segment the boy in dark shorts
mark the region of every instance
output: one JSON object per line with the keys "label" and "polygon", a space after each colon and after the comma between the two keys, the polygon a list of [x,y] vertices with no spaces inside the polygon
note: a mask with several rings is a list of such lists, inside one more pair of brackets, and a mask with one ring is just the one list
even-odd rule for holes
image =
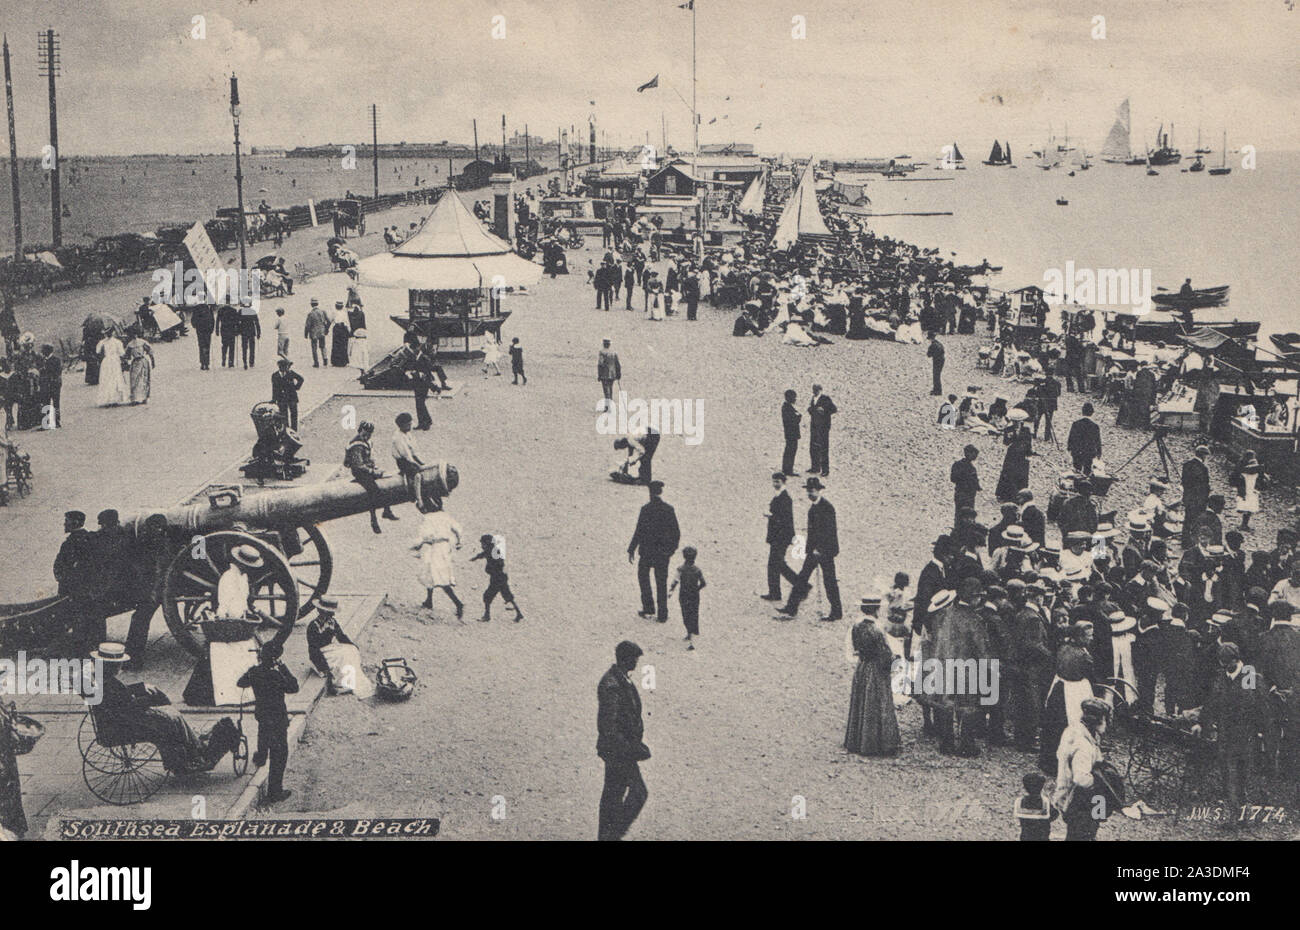
{"label": "boy in dark shorts", "polygon": [[511,384],[519,384],[521,377],[523,385],[527,385],[527,378],[524,371],[523,348],[518,337],[514,337],[512,341],[509,351],[513,379]]}
{"label": "boy in dark shorts", "polygon": [[515,622],[521,621],[523,617],[508,583],[508,576],[505,570],[504,552],[498,547],[498,539],[491,534],[485,534],[480,537],[481,551],[472,557],[470,561],[485,559],[485,571],[489,578],[489,584],[483,595],[484,613],[480,619],[483,623],[490,621],[490,607],[497,594],[501,594],[506,605],[515,611]]}
{"label": "boy in dark shorts", "polygon": [[694,650],[692,638],[699,635],[698,620],[700,591],[707,585],[702,572],[696,564],[697,550],[689,546],[682,549],[684,563],[678,568],[677,575],[670,588],[669,594],[680,586],[679,601],[684,625],[687,632],[685,639],[689,650]]}

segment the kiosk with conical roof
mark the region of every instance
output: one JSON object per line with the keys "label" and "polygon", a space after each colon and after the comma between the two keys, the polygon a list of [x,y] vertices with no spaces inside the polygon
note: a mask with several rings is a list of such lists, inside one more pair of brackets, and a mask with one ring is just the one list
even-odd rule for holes
{"label": "kiosk with conical roof", "polygon": [[[454,191],[447,191],[419,230],[413,236],[390,251],[365,259],[357,265],[361,288],[375,291],[373,305],[392,304],[392,292],[405,292],[405,314],[389,317],[409,334],[415,334],[436,346],[441,359],[475,359],[483,352],[470,346],[487,332],[497,337],[510,312],[502,307],[502,296],[533,286],[541,276],[542,267],[515,254],[508,243],[487,231]],[[398,350],[361,377],[366,387],[388,387],[402,351]]]}

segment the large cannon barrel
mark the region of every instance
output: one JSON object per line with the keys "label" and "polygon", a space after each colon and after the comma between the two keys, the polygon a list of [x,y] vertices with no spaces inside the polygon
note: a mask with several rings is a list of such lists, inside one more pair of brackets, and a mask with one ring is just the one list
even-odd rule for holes
{"label": "large cannon barrel", "polygon": [[[269,489],[240,494],[238,499],[224,504],[219,493],[207,499],[167,510],[146,510],[121,517],[121,523],[129,533],[140,535],[146,520],[155,514],[162,514],[173,532],[182,530],[187,534],[199,534],[228,529],[237,524],[252,527],[274,528],[310,525],[366,512],[370,506],[365,489],[352,479],[338,479],[314,485],[282,489]],[[378,499],[375,506],[388,506],[413,501],[412,495],[404,479],[399,475],[377,479]],[[441,495],[446,495],[457,485],[458,477],[454,467],[446,463],[425,466],[421,474],[424,483],[432,482]]]}

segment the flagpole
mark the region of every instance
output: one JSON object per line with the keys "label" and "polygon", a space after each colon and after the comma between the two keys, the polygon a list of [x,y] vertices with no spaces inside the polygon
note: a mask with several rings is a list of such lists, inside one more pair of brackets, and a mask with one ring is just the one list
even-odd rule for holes
{"label": "flagpole", "polygon": [[[692,108],[693,132],[692,176],[696,179],[693,183],[698,183],[698,127],[699,123],[697,106],[696,47],[696,5],[699,0],[692,0],[691,4],[692,22]],[[701,234],[704,230],[704,224],[707,211],[701,203],[699,216],[697,220],[697,229]]]}

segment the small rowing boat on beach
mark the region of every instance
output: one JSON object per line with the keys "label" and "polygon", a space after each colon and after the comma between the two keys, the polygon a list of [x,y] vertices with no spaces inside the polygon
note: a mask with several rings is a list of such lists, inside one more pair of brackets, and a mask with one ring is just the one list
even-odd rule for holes
{"label": "small rowing boat on beach", "polygon": [[1151,299],[1158,306],[1180,310],[1219,307],[1227,303],[1230,285],[1210,287],[1172,293],[1154,294]]}
{"label": "small rowing boat on beach", "polygon": [[1269,337],[1279,354],[1284,358],[1294,361],[1300,361],[1300,333],[1292,333],[1274,334]]}
{"label": "small rowing boat on beach", "polygon": [[1211,321],[1194,319],[1190,322],[1186,322],[1173,316],[1157,312],[1137,318],[1135,330],[1137,340],[1145,342],[1173,342],[1177,336],[1190,334],[1197,329],[1209,329],[1235,339],[1255,339],[1262,324],[1257,321]]}

